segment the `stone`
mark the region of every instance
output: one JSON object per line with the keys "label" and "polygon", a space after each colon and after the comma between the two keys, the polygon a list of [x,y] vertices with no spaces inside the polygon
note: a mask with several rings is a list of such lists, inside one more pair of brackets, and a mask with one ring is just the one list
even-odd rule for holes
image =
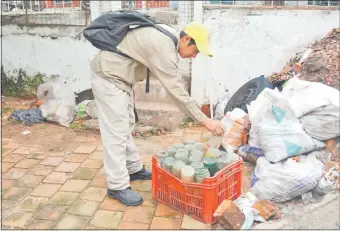
{"label": "stone", "polygon": [[103,159],[102,154],[102,152],[101,151],[97,151],[95,152],[89,156],[89,159],[102,160]]}
{"label": "stone", "polygon": [[40,197],[29,197],[31,196],[27,197],[21,202],[20,207],[19,205],[20,210],[29,211],[35,211],[41,208],[48,200],[48,198]]}
{"label": "stone", "polygon": [[10,188],[14,185],[14,180],[12,180],[2,179],[1,186],[1,188],[3,191],[6,190]]}
{"label": "stone", "polygon": [[43,197],[52,197],[55,193],[61,186],[57,184],[40,184],[33,190],[31,194],[32,196]]}
{"label": "stone", "polygon": [[81,163],[87,159],[88,157],[88,155],[84,154],[70,154],[65,160],[66,162],[70,162]]}
{"label": "stone", "polygon": [[304,66],[306,70],[308,73],[315,72],[319,71],[325,68],[327,64],[327,60],[325,56],[326,55],[323,55],[319,57],[317,56],[311,57],[305,62]]}
{"label": "stone", "polygon": [[278,207],[272,202],[267,200],[258,200],[253,204],[253,208],[257,210],[258,211],[260,216],[262,216],[265,220],[269,220],[270,218],[279,219],[281,216],[281,214]]}
{"label": "stone", "polygon": [[[10,179],[14,180],[22,178],[28,170],[28,169],[12,168],[4,175],[4,179]],[[3,164],[5,164],[4,162]]]}
{"label": "stone", "polygon": [[75,171],[80,165],[80,163],[64,162],[63,162],[53,171],[60,172],[66,172],[71,173]]}
{"label": "stone", "polygon": [[99,202],[93,201],[83,200],[77,199],[70,208],[69,207],[68,213],[83,216],[91,216],[95,213],[98,208],[100,203]]}
{"label": "stone", "polygon": [[160,217],[166,217],[170,218],[181,219],[183,217],[183,213],[180,212],[168,206],[161,203],[158,203],[156,211],[155,216]]}
{"label": "stone", "polygon": [[43,220],[35,220],[33,219],[27,224],[26,229],[31,230],[52,230],[53,226],[55,225],[55,221]]}
{"label": "stone", "polygon": [[64,192],[58,191],[48,202],[48,204],[65,205],[71,205],[75,200],[78,197],[79,193],[69,192]]}
{"label": "stone", "polygon": [[15,187],[11,187],[10,189],[6,191],[4,195],[3,194],[2,199],[7,200],[19,201],[25,197],[31,190],[30,188]]}
{"label": "stone", "polygon": [[89,187],[83,191],[79,197],[81,199],[95,201],[103,201],[107,193],[107,189],[105,188],[93,187]]}
{"label": "stone", "polygon": [[40,160],[30,159],[23,159],[14,166],[16,168],[29,168],[27,169],[31,168],[40,162]]}
{"label": "stone", "polygon": [[212,227],[209,225],[194,219],[187,215],[184,215],[181,227],[181,229],[187,229],[196,230],[209,229]]}
{"label": "stone", "polygon": [[72,177],[73,179],[90,180],[92,179],[98,170],[98,169],[83,168],[79,168],[73,173]]}
{"label": "stone", "polygon": [[102,210],[98,210],[95,214],[93,218],[90,222],[90,224],[95,226],[109,229],[117,229],[118,226],[121,219],[123,215],[123,213],[121,212],[108,211]]}
{"label": "stone", "polygon": [[42,165],[53,166],[57,166],[62,162],[64,158],[62,157],[56,157],[50,156],[46,158],[41,162],[39,163]]}
{"label": "stone", "polygon": [[17,211],[4,218],[3,219],[2,225],[10,227],[19,228],[24,228],[25,224],[30,220],[33,214],[34,213],[29,212],[19,211]]}
{"label": "stone", "polygon": [[27,175],[26,175],[16,181],[16,186],[20,187],[35,188],[40,183],[43,178],[43,176]]}
{"label": "stone", "polygon": [[1,166],[1,172],[4,173],[5,173],[10,170],[15,163],[2,163]]}
{"label": "stone", "polygon": [[93,145],[83,144],[79,146],[72,152],[75,153],[86,154],[90,154],[96,149],[96,145]]}
{"label": "stone", "polygon": [[87,180],[81,180],[69,179],[69,180],[65,182],[65,183],[61,188],[60,190],[62,191],[75,192],[82,192],[89,183],[91,181]]}
{"label": "stone", "polygon": [[124,212],[126,210],[127,206],[124,205],[117,200],[109,198],[107,195],[104,200],[101,204],[99,208],[99,209],[103,210],[116,211],[120,211]]}
{"label": "stone", "polygon": [[2,162],[15,163],[19,162],[21,160],[25,157],[25,155],[13,154],[9,155],[6,156],[6,157],[2,159]]}
{"label": "stone", "polygon": [[59,184],[63,184],[67,181],[68,177],[69,176],[65,173],[59,172],[53,172],[49,174],[43,181],[43,183],[48,183]]}
{"label": "stone", "polygon": [[151,222],[155,208],[151,207],[141,206],[137,206],[139,207],[128,207],[124,214],[122,221],[127,222],[132,222],[143,223],[147,224],[151,223]]}
{"label": "stone", "polygon": [[147,230],[149,225],[147,224],[140,223],[126,222],[120,222],[119,227],[118,225],[118,229],[125,230]]}
{"label": "stone", "polygon": [[41,176],[45,176],[49,175],[53,170],[55,168],[51,166],[37,165],[29,171],[28,174],[31,174]]}
{"label": "stone", "polygon": [[66,206],[62,206],[56,205],[46,204],[36,213],[35,214],[34,218],[41,220],[51,220],[55,221],[58,220],[65,211],[67,207]]}
{"label": "stone", "polygon": [[90,159],[86,159],[82,164],[81,167],[85,168],[89,168],[98,169],[103,165],[103,161],[101,160]]}
{"label": "stone", "polygon": [[96,175],[91,182],[90,185],[94,187],[100,187],[107,188],[107,181],[105,176],[101,175]]}
{"label": "stone", "polygon": [[179,219],[175,219],[159,217],[154,217],[151,224],[150,229],[166,229],[171,230],[180,229],[181,224],[181,220]]}
{"label": "stone", "polygon": [[64,229],[75,230],[84,229],[86,225],[90,218],[73,215],[69,214],[66,215],[65,215],[55,227],[54,229]]}
{"label": "stone", "polygon": [[233,201],[225,200],[224,200],[217,209],[214,214],[214,216],[219,224],[220,225],[225,229],[229,230],[230,229],[234,229],[239,230],[242,226],[245,220],[245,215]]}

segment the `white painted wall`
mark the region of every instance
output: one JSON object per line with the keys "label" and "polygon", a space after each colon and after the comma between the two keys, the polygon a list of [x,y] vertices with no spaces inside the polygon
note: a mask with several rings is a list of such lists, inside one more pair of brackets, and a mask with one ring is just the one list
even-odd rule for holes
{"label": "white painted wall", "polygon": [[339,11],[335,10],[303,10],[257,9],[228,9],[205,10],[203,16],[203,23],[209,27],[211,31],[211,44],[215,57],[211,58],[211,64],[209,65],[208,58],[200,55],[193,61],[192,78],[192,95],[198,104],[203,104],[208,99],[207,95],[209,88],[207,80],[210,74],[213,79],[214,98],[216,101],[219,93],[225,88],[233,93],[250,79],[262,75],[270,75],[271,73],[280,71],[286,63],[299,51],[303,51],[308,44],[312,43],[316,40],[323,38],[330,30],[339,26]]}

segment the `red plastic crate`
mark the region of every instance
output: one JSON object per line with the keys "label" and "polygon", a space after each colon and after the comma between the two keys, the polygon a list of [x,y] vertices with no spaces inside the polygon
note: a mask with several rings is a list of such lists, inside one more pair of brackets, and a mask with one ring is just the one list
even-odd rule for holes
{"label": "red plastic crate", "polygon": [[193,218],[208,224],[212,224],[214,221],[213,214],[219,205],[224,199],[233,200],[237,199],[241,195],[242,179],[242,161],[241,157],[238,161],[227,166],[221,170],[213,177],[205,178],[202,183],[185,183],[164,169],[158,166],[158,161],[154,155],[152,158],[152,195],[154,199],[171,207]]}

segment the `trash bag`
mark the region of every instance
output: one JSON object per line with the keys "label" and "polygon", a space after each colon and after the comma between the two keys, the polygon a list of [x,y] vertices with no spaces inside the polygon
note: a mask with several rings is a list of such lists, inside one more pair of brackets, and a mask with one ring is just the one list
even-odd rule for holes
{"label": "trash bag", "polygon": [[31,108],[27,110],[25,110],[21,109],[13,111],[11,115],[9,116],[8,120],[13,120],[22,121],[24,125],[30,126],[28,125],[38,124],[44,122],[44,118],[43,118],[41,110],[38,108]]}
{"label": "trash bag", "polygon": [[[265,157],[268,161],[276,163],[285,159],[323,148],[326,147],[324,143],[312,138],[304,131],[301,123],[294,115],[282,94],[277,91],[266,89],[260,94],[265,99],[260,99],[261,104],[263,105],[250,107],[251,113],[249,114],[253,120],[251,120],[253,131],[249,134],[253,136],[257,135],[257,143],[262,150],[264,151]],[[253,109],[257,109],[254,107],[258,107],[255,116]]]}
{"label": "trash bag", "polygon": [[251,192],[262,200],[271,200],[275,202],[282,202],[290,200],[311,190],[316,186],[320,178],[323,176],[324,166],[314,155],[309,155],[306,158],[301,159],[303,161],[297,162],[291,158],[286,160],[288,161],[272,164],[263,157],[259,158],[254,172],[258,180],[251,189]]}
{"label": "trash bag", "polygon": [[296,78],[292,78],[287,83],[282,92],[283,96],[287,99],[288,105],[294,114],[301,122],[304,130],[313,138],[323,141],[336,137],[340,135],[340,118],[339,97],[340,93],[338,90],[321,83],[304,81]]}
{"label": "trash bag", "polygon": [[49,82],[38,86],[37,95],[39,100],[43,101],[43,103],[40,107],[41,112],[43,117],[48,121],[52,122],[56,122],[65,127],[69,127],[70,123],[74,120],[74,116],[76,112],[75,96],[71,89],[65,83],[55,82]]}

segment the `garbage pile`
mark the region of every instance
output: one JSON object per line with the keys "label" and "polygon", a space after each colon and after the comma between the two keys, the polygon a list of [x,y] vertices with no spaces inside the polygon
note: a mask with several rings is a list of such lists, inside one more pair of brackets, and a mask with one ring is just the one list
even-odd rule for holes
{"label": "garbage pile", "polygon": [[237,108],[226,114],[223,120],[228,122],[224,123],[226,133],[224,137],[222,146],[228,153],[235,152],[246,161],[256,165],[252,178],[251,191],[234,201],[225,201],[215,213],[216,220],[215,229],[250,229],[254,221],[263,222],[269,219],[280,219],[280,213],[274,203],[283,203],[300,197],[304,204],[312,203],[319,199],[326,194],[340,186],[336,184],[340,177],[339,164],[327,169],[326,167],[334,157],[326,148],[326,142],[340,136],[340,117],[339,90],[320,83],[301,80],[296,77],[291,77],[285,84],[281,92],[277,89],[264,89],[257,98],[247,106],[248,114]]}
{"label": "garbage pile", "polygon": [[336,28],[331,31],[326,37],[319,41],[317,41],[313,44],[303,53],[299,54],[288,62],[280,73],[273,73],[268,79],[273,83],[275,83],[287,80],[293,77],[298,75],[301,80],[305,80],[313,82],[321,82],[336,89],[340,90],[340,28]]}
{"label": "garbage pile", "polygon": [[231,164],[239,159],[237,155],[233,153],[229,153],[225,152],[213,147],[206,147],[206,145],[191,140],[187,140],[182,143],[175,144],[172,146],[164,150],[159,150],[156,154],[158,165],[163,168],[168,172],[180,179],[184,182],[191,182],[202,183],[205,178],[212,177],[220,170]]}

